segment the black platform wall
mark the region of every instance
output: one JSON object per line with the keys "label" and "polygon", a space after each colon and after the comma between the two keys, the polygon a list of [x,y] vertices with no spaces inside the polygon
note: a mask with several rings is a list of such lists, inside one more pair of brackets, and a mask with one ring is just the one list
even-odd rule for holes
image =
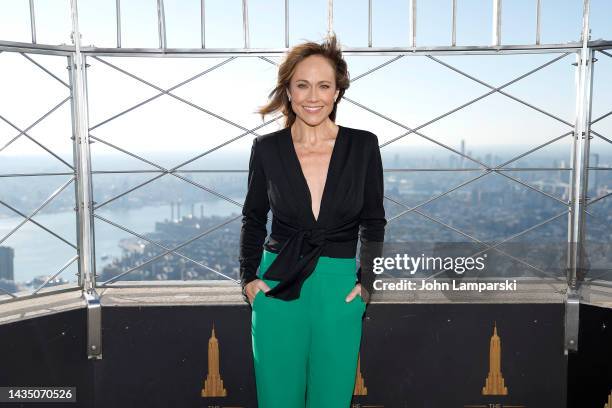
{"label": "black platform wall", "polygon": [[[74,407],[257,407],[251,348],[249,308],[244,306],[153,307],[103,308],[103,360],[89,362],[86,357],[86,315],[83,309],[0,326],[0,385],[21,385],[76,386],[78,403],[66,405]],[[567,374],[567,360],[563,353],[563,305],[545,304],[415,304],[393,305],[378,304],[370,306],[364,324],[361,354],[361,369],[368,395],[354,396],[354,403],[392,408],[412,407],[462,407],[497,403],[499,408],[510,406],[562,408],[566,406],[566,382],[569,377],[573,390],[583,386],[574,381],[578,373]],[[580,353],[573,357],[573,371],[590,367],[593,379],[585,380],[592,388],[570,398],[581,403],[569,406],[603,408],[602,396],[611,370],[609,324],[605,338],[598,330],[604,310],[581,306]],[[202,398],[200,394],[207,374],[208,343],[213,325],[219,342],[220,372],[229,396],[221,398]],[[481,394],[489,369],[489,346],[495,322],[501,342],[501,371],[508,390],[508,396],[485,396]],[[582,393],[592,396],[588,401]],[[37,404],[22,404],[31,408]]]}
{"label": "black platform wall", "polygon": [[15,407],[69,406],[76,408],[93,406],[93,366],[88,362],[86,354],[86,314],[84,309],[80,309],[12,323],[0,325],[0,386],[69,386],[77,388],[77,402],[68,404],[54,403],[7,403],[0,406]]}
{"label": "black platform wall", "polygon": [[569,354],[569,360],[568,387],[569,391],[568,402],[568,407],[573,408],[592,407],[603,408],[608,396],[612,391],[612,309],[580,304],[580,324],[578,352]]}

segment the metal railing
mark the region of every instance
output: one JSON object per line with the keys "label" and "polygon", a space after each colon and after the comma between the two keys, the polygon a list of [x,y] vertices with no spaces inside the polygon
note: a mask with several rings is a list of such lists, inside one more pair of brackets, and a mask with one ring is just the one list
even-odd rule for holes
{"label": "metal railing", "polygon": [[[540,275],[567,282],[566,351],[577,349],[579,293],[581,280],[578,273],[583,267],[585,232],[585,217],[591,215],[587,206],[606,198],[609,194],[590,200],[587,194],[589,165],[589,141],[594,135],[609,143],[611,139],[591,129],[591,125],[611,115],[611,111],[592,121],[591,112],[594,56],[596,52],[612,58],[612,41],[589,41],[589,0],[584,0],[580,41],[563,44],[541,44],[541,0],[533,1],[536,18],[536,36],[534,44],[504,45],[501,38],[502,14],[502,0],[493,0],[492,40],[490,45],[472,46],[456,46],[456,16],[460,1],[452,0],[451,40],[449,46],[417,46],[417,0],[410,0],[410,34],[408,47],[373,47],[372,42],[372,0],[368,4],[368,47],[343,48],[343,54],[353,56],[391,56],[388,60],[351,79],[352,82],[362,80],[372,73],[390,66],[405,57],[421,56],[490,90],[421,124],[408,124],[377,111],[346,95],[342,99],[406,131],[382,143],[383,148],[410,135],[416,135],[475,164],[475,168],[451,169],[455,171],[476,171],[480,174],[416,205],[410,205],[388,195],[384,198],[403,209],[387,221],[391,223],[410,213],[417,214],[472,241],[487,246],[482,252],[492,249],[516,261]],[[23,135],[34,141],[26,132],[68,100],[71,104],[74,152],[74,163],[67,163],[49,149],[45,149],[69,167],[71,178],[53,193],[29,216],[1,201],[0,203],[23,216],[25,220],[6,236],[0,238],[0,243],[27,222],[33,222],[77,250],[77,254],[51,277],[57,276],[73,262],[78,261],[79,285],[88,304],[88,317],[91,324],[88,341],[90,358],[101,358],[100,306],[96,288],[121,287],[116,282],[138,269],[154,262],[167,254],[172,254],[238,284],[238,280],[180,252],[182,248],[240,218],[233,217],[175,246],[164,245],[97,213],[100,208],[166,175],[174,177],[239,207],[241,203],[181,174],[185,166],[247,135],[258,136],[258,130],[279,119],[279,116],[251,129],[177,95],[174,91],[196,79],[215,71],[239,57],[256,57],[272,65],[278,65],[271,57],[281,57],[286,49],[250,49],[248,1],[242,0],[243,48],[205,48],[205,1],[201,0],[201,48],[167,48],[164,0],[156,0],[159,48],[122,48],[121,0],[116,0],[116,48],[82,47],[76,0],[71,0],[72,46],[37,45],[34,2],[30,0],[32,44],[0,41],[0,51],[17,52],[35,64],[40,65],[27,57],[27,53],[40,53],[67,57],[71,83],[65,83],[43,67],[46,72],[70,90],[70,95],[24,130],[12,125],[19,133],[10,143]],[[149,160],[138,154],[93,134],[95,130],[160,97],[166,96],[239,129],[241,133],[217,146],[169,168]],[[501,95],[566,126],[565,132],[496,166],[492,166],[425,134],[423,129],[491,95]],[[496,174],[559,203],[567,208],[552,217],[491,245],[441,219],[422,212],[422,207],[491,174]],[[506,88],[572,55],[576,58],[576,102],[575,117],[571,121],[513,95]],[[155,95],[93,125],[89,124],[87,68],[95,62],[102,64],[157,91]],[[523,170],[508,166],[518,160],[559,140],[571,138],[572,145],[570,200],[564,201],[506,173]],[[566,215],[568,223],[567,250],[567,276],[562,279],[499,248],[502,244]],[[96,280],[94,223],[96,219],[130,234],[161,249],[161,253],[103,282]],[[92,170],[90,145],[97,142],[154,167],[156,175],[137,185],[100,203],[93,202],[92,174],[105,172]],[[108,61],[104,56],[119,57],[125,56],[224,57],[223,61],[169,88],[163,88]],[[437,55],[510,54],[555,54],[549,61],[498,86],[486,82],[440,59]],[[77,244],[72,244],[31,218],[74,181],[75,185],[77,224]],[[289,47],[289,1],[285,0],[285,47]],[[328,32],[333,32],[333,0],[328,2],[327,23]],[[49,280],[26,297],[7,293],[13,299],[36,296]]]}

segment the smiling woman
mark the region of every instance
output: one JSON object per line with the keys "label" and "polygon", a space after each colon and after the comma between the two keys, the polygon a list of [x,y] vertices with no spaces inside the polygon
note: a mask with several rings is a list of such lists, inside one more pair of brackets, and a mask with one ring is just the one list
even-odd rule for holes
{"label": "smiling woman", "polygon": [[317,114],[320,119],[328,117],[331,122],[335,122],[337,106],[345,92],[349,88],[350,80],[347,65],[337,44],[335,36],[330,36],[328,40],[322,44],[311,42],[297,45],[287,54],[285,59],[279,67],[276,87],[269,95],[270,101],[256,111],[263,116],[267,114],[279,111],[285,116],[285,127],[291,127],[296,119],[296,112]]}
{"label": "smiling woman", "polygon": [[[347,66],[333,36],[322,44],[306,43],[292,48],[279,68],[277,87],[270,95],[271,102],[258,111],[263,115],[276,111],[285,113],[285,127],[278,131],[256,137],[253,141],[249,165],[248,190],[244,205],[240,244],[240,275],[245,299],[252,307],[252,343],[259,406],[270,408],[348,407],[351,403],[362,331],[362,319],[370,295],[364,287],[371,288],[373,259],[381,254],[386,222],[383,204],[383,178],[381,157],[376,135],[368,131],[337,125],[335,119],[338,102],[349,85]],[[273,214],[271,234],[265,243],[267,216],[270,209]],[[361,231],[360,269],[356,268],[356,246]]]}

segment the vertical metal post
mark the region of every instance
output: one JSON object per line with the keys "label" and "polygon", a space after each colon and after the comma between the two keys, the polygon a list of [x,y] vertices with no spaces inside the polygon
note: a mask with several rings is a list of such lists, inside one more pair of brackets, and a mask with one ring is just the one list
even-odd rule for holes
{"label": "vertical metal post", "polygon": [[499,46],[501,43],[501,30],[502,8],[502,0],[493,0],[493,25],[492,29],[493,33],[492,38],[492,45]]}
{"label": "vertical metal post", "polygon": [[288,0],[285,0],[285,47],[289,49],[289,7]]}
{"label": "vertical metal post", "polygon": [[416,33],[417,13],[417,3],[416,5],[417,0],[410,0],[411,20],[410,29],[411,47],[416,47]]}
{"label": "vertical metal post", "polygon": [[205,0],[201,0],[201,18],[201,48],[205,49]]}
{"label": "vertical metal post", "polygon": [[372,0],[368,0],[368,47],[372,47]]}
{"label": "vertical metal post", "polygon": [[29,0],[29,4],[31,32],[32,43],[36,45],[36,34],[35,15],[35,11],[34,2],[33,0]]}
{"label": "vertical metal post", "polygon": [[328,35],[331,35],[333,31],[333,0],[328,0],[328,14],[327,12],[328,18]]}
{"label": "vertical metal post", "polygon": [[452,46],[456,46],[456,20],[457,4],[457,0],[452,0],[452,37],[451,42]]}
{"label": "vertical metal post", "polygon": [[539,45],[541,40],[541,0],[536,0],[536,45]]}
{"label": "vertical metal post", "polygon": [[166,33],[165,18],[164,5],[163,0],[157,0],[158,27],[159,48],[166,49]]}
{"label": "vertical metal post", "polygon": [[79,140],[77,138],[78,131],[76,102],[75,93],[75,82],[73,73],[75,64],[74,59],[74,55],[70,54],[67,58],[67,68],[69,72],[71,119],[73,150],[73,162],[75,170],[75,205],[74,209],[75,213],[75,217],[77,248],[79,258],[77,266],[77,270],[78,284],[80,288],[84,288],[86,279],[85,274],[85,268],[81,261],[83,242],[82,244],[83,237],[81,225],[82,225],[82,211],[80,211],[80,205],[82,193],[81,187],[79,181],[80,176],[79,171],[81,167]]}
{"label": "vertical metal post", "polygon": [[71,0],[72,38],[75,48],[74,52],[70,59],[70,73],[72,115],[76,158],[77,211],[78,215],[79,257],[79,267],[83,296],[87,300],[88,328],[87,352],[89,358],[101,358],[101,312],[99,298],[95,290],[95,259],[93,225],[93,203],[90,154],[90,143],[88,131],[88,115],[86,81],[86,61],[80,50],[80,34],[78,20],[77,0]]}
{"label": "vertical metal post", "polygon": [[247,49],[249,48],[249,32],[248,11],[248,0],[243,0],[242,3],[243,26],[244,44],[244,48]]}
{"label": "vertical metal post", "polygon": [[121,48],[121,5],[120,0],[116,0],[116,34],[117,48]]}
{"label": "vertical metal post", "polygon": [[589,149],[590,145],[590,129],[592,98],[593,50],[588,47],[589,33],[589,0],[584,0],[583,7],[582,48],[576,55],[576,111],[575,128],[572,149],[572,167],[570,187],[571,204],[568,219],[568,238],[567,275],[568,287],[566,299],[565,338],[565,352],[578,349],[580,282],[584,279],[585,263],[585,230],[584,226],[587,203]]}

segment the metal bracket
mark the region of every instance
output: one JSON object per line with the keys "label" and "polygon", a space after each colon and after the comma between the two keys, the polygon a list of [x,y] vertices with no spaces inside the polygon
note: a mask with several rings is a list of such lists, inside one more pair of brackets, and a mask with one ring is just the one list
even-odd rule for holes
{"label": "metal bracket", "polygon": [[[595,57],[593,57],[590,62],[593,63],[597,62],[599,60]],[[578,66],[578,62],[573,62],[575,63],[571,63],[571,65],[576,66]],[[589,64],[589,60],[587,58],[587,65]],[[579,61],[582,62],[582,59]]]}
{"label": "metal bracket", "polygon": [[568,286],[567,291],[565,305],[565,339],[564,354],[567,355],[569,350],[576,351],[578,350],[579,319],[580,296],[577,290]]}
{"label": "metal bracket", "polygon": [[88,359],[102,359],[101,316],[101,309],[100,298],[94,288],[91,292],[83,292],[83,297],[87,302],[87,351]]}

